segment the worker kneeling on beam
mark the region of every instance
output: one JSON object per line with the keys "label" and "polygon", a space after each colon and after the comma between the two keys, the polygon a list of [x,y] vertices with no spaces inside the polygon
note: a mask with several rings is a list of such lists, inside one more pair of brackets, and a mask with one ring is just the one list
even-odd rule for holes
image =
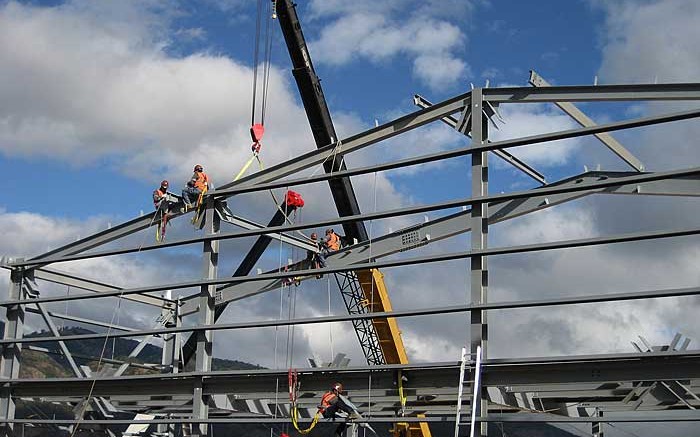
{"label": "worker kneeling on beam", "polygon": [[[351,418],[357,418],[359,415],[349,406],[345,403],[341,397],[343,394],[343,387],[341,383],[335,382],[329,391],[322,396],[321,404],[319,407],[319,411],[325,419],[333,419],[341,417],[337,413],[341,411],[347,414]],[[335,435],[342,436],[342,435],[348,425],[344,421],[335,429]]]}

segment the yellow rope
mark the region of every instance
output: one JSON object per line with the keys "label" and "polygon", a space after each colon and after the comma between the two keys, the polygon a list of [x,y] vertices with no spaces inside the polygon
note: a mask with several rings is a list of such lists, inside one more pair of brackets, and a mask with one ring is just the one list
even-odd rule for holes
{"label": "yellow rope", "polygon": [[[404,415],[405,406],[407,401],[407,397],[404,392],[403,385],[403,377],[400,369],[398,372],[398,389],[401,407],[401,414]],[[406,430],[409,428],[409,424],[406,422],[400,422],[396,424],[396,435],[398,435],[399,427]]]}
{"label": "yellow rope", "polygon": [[292,422],[295,428],[300,434],[305,435],[311,432],[318,422],[321,414],[317,411],[309,427],[305,429],[300,429],[298,422],[298,409],[295,403],[292,408]]}

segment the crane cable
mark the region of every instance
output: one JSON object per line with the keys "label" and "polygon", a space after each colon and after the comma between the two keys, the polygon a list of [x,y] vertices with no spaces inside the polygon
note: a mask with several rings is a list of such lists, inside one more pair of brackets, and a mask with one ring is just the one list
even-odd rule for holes
{"label": "crane cable", "polygon": [[[252,102],[251,109],[251,126],[256,126],[256,113],[258,98],[258,79],[261,59],[260,52],[261,41],[264,47],[264,51],[262,55],[262,65],[260,107],[260,115],[259,122],[260,126],[264,126],[269,87],[269,80],[271,68],[272,36],[272,31],[270,27],[270,23],[271,19],[267,19],[265,23],[264,35],[261,36],[263,16],[272,16],[271,5],[270,1],[258,0],[257,5],[256,34],[255,32],[253,63]],[[263,5],[263,1],[266,5],[265,11]],[[259,143],[254,136],[254,142]],[[262,132],[259,136],[262,137]]]}

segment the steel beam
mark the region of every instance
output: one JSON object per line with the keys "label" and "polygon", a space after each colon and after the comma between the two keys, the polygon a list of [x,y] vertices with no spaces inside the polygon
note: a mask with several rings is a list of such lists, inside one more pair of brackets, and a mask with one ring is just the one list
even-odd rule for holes
{"label": "steel beam", "polygon": [[[470,304],[407,310],[383,312],[375,312],[337,316],[301,318],[286,320],[252,321],[221,324],[172,327],[111,334],[100,333],[55,337],[37,337],[25,338],[20,341],[24,344],[39,343],[53,341],[81,341],[100,338],[124,338],[148,335],[162,335],[209,330],[225,330],[246,329],[311,324],[317,324],[365,320],[459,313],[475,310],[501,310],[594,303],[613,302],[659,298],[693,296],[700,294],[700,287],[689,287],[687,288],[655,290],[638,292],[595,294],[564,298],[512,301],[489,303],[474,305]],[[10,344],[16,340],[1,340],[0,344]]]}
{"label": "steel beam", "polygon": [[[132,332],[137,330],[134,328],[111,324],[107,322],[103,322],[84,318],[51,312],[47,312],[49,316],[53,318],[77,322],[78,323],[85,324],[107,328],[111,328],[113,330],[117,330],[127,332]],[[40,310],[29,307],[25,307],[25,311],[29,313],[40,314]]]}
{"label": "steel beam", "polygon": [[[578,137],[600,133],[647,126],[675,121],[680,121],[700,117],[700,110],[683,111],[604,124],[588,127],[535,135],[487,143],[477,147],[472,147],[432,154],[432,158],[439,159],[515,147]],[[214,191],[208,195],[229,195],[238,192],[237,188],[247,191],[254,191],[251,186],[270,182],[308,167],[298,167],[293,162],[280,164],[283,168],[268,177],[260,172],[253,175],[246,185],[241,186],[243,179],[231,184],[221,187],[219,191]],[[391,130],[385,125],[358,135],[365,135],[372,139],[374,130],[378,129]],[[453,105],[448,113],[439,112],[440,119],[461,109]],[[358,149],[356,147],[349,151],[345,144],[342,151],[346,154]],[[402,165],[410,165],[415,162],[409,159],[403,161]],[[389,124],[398,123],[397,130],[401,127],[398,120]],[[251,178],[260,174],[260,180]],[[435,105],[423,111],[434,109]],[[525,88],[529,90],[540,90],[532,88]],[[327,157],[326,152],[321,155]],[[279,173],[286,173],[280,177]],[[362,147],[366,146],[360,141]]]}
{"label": "steel beam", "polygon": [[[482,254],[470,257],[470,292],[472,305],[485,304],[488,300],[488,276],[487,257]],[[469,219],[471,231],[471,253],[480,253],[488,248],[488,203],[483,203],[472,206]],[[488,141],[488,121],[483,109],[482,88],[476,88],[472,91],[471,108],[471,116],[472,148],[479,147]],[[477,351],[481,351],[482,357],[487,358],[488,333],[487,312],[483,310],[470,311],[470,348],[471,356],[476,356]],[[488,197],[488,171],[487,152],[471,154],[471,198]],[[482,392],[481,402],[474,410],[474,414],[478,417],[485,415],[488,410],[486,398]],[[486,424],[482,423],[480,429],[473,435],[480,436],[487,436]],[[482,390],[486,392],[486,383]]]}
{"label": "steel beam", "polygon": [[542,88],[521,87],[503,88],[484,88],[484,99],[492,103],[518,103],[596,101],[666,101],[689,100],[700,100],[700,83],[670,83],[668,84],[609,85],[581,86],[558,86]]}
{"label": "steel beam", "polygon": [[[608,133],[599,133],[593,135],[597,138],[614,153],[634,169],[640,172],[645,170],[643,163],[621,144]],[[554,104],[572,118],[580,125],[584,127],[594,126],[597,124],[573,104],[568,102],[554,102]],[[529,83],[536,87],[550,87],[550,84],[533,70],[530,71]]]}
{"label": "steel beam", "polygon": [[[488,359],[483,362],[483,383],[489,386],[518,386],[537,387],[541,385],[568,384],[600,384],[641,381],[656,381],[700,378],[700,351],[690,352],[669,352],[642,354],[610,354],[518,359]],[[101,397],[124,396],[187,395],[199,379],[203,381],[203,390],[206,395],[225,393],[239,394],[245,400],[245,393],[274,399],[278,379],[287,377],[287,369],[273,370],[237,370],[170,374],[126,375],[118,378],[112,377],[32,379],[13,379],[7,381],[19,397],[45,396],[50,397],[83,392],[95,382],[94,394]],[[460,362],[451,362],[372,366],[356,366],[344,368],[313,368],[299,369],[299,374],[304,382],[305,391],[321,395],[333,381],[343,380],[352,397],[361,398],[368,395],[367,377],[372,374],[372,392],[392,398],[392,402],[399,400],[395,382],[395,373],[399,368],[407,378],[406,390],[424,389],[450,395],[451,403],[456,402],[457,384]]]}
{"label": "steel beam", "polygon": [[[572,417],[558,416],[551,414],[532,414],[528,413],[516,414],[503,414],[496,411],[491,415],[476,419],[477,422],[510,423],[575,423],[582,424],[599,422],[608,423],[652,423],[667,422],[671,423],[692,422],[700,422],[700,414],[691,414],[679,416],[664,414],[652,414],[619,416],[615,415],[600,417]],[[168,419],[131,420],[125,419],[99,420],[88,420],[82,422],[90,425],[116,425],[141,424],[187,424],[191,423],[216,424],[289,424],[289,418],[272,418],[268,416],[250,417],[234,417],[212,418],[204,420],[196,420],[184,418]],[[433,417],[380,417],[357,420],[353,422],[360,423],[379,424],[427,422],[432,423],[454,423],[454,416],[450,417],[435,416]],[[11,423],[30,423],[38,425],[51,424],[74,424],[75,420],[45,419],[14,419]],[[309,424],[312,420],[299,418],[298,424]]]}
{"label": "steel beam", "polygon": [[[334,143],[316,151],[311,152],[221,187],[225,189],[237,186],[251,185],[272,181],[322,163],[333,155],[349,153],[416,128],[459,111],[469,104],[470,93],[466,93],[359,134],[342,141],[342,147],[339,151]],[[637,85],[582,87],[518,88],[485,89],[484,98],[492,103],[509,102],[604,100],[700,100],[700,84],[665,84],[663,85]],[[47,262],[57,262],[64,256],[79,253],[144,229],[153,224],[155,215],[151,213],[89,237],[53,250],[32,259],[37,265],[39,260]],[[520,145],[610,131],[623,128],[643,126],[660,122],[677,120],[699,116],[700,111],[688,111],[661,117],[648,117],[634,122],[612,123],[591,128],[580,129],[576,132],[561,133],[555,135],[527,137],[518,141],[508,141],[496,142],[482,146],[487,150],[493,150]],[[476,154],[484,149],[471,151]]]}
{"label": "steel beam", "polygon": [[[63,341],[59,340],[58,343],[64,357],[68,362],[75,376],[80,377],[84,376],[82,372],[74,360],[72,355]],[[37,304],[36,306],[49,329],[49,330],[54,337],[61,337],[61,336],[49,313],[45,308],[43,304]]]}
{"label": "steel beam", "polygon": [[[554,186],[542,187],[537,189],[472,198],[468,198],[425,205],[391,210],[326,220],[296,225],[273,226],[266,230],[273,232],[284,232],[315,227],[330,226],[348,221],[367,220],[372,220],[460,207],[495,201],[527,198],[539,195],[584,191],[590,189],[610,187],[622,184],[640,183],[672,178],[678,178],[700,174],[700,168],[695,168],[663,172],[636,174],[625,179],[613,180],[605,179],[587,184],[579,183],[573,186],[566,187]],[[68,256],[62,258],[63,261],[68,260],[87,259],[101,256],[123,254],[197,243],[209,240],[239,238],[264,234],[264,230],[248,230],[232,233],[224,233],[214,236],[207,235],[200,237],[164,243],[157,245],[113,250]],[[21,266],[29,266],[34,265],[35,261],[28,261],[16,262],[12,265]]]}
{"label": "steel beam", "polygon": [[[542,174],[506,150],[502,149],[493,151],[494,154],[541,184],[546,184],[546,179]],[[421,108],[427,108],[433,105],[432,103],[420,95],[416,94],[414,97],[414,104]],[[458,125],[458,120],[451,116],[446,116],[441,120],[446,124],[456,130]],[[466,136],[471,138],[471,134],[467,132]]]}
{"label": "steel beam", "polygon": [[[196,335],[196,352],[195,371],[205,374],[211,370],[213,331],[200,331]],[[199,307],[199,325],[212,325],[215,321],[215,300],[216,286],[203,284],[200,288]],[[214,240],[204,242],[203,253],[203,277],[209,279],[215,279],[217,275],[219,248],[219,242]],[[195,420],[208,418],[209,396],[203,391],[203,378],[198,378],[194,380],[192,416]],[[219,232],[220,220],[214,208],[214,198],[208,198],[206,206],[205,226],[207,234],[214,235]],[[208,428],[206,424],[199,423],[192,435],[203,436],[208,436]]]}
{"label": "steel beam", "polygon": [[[85,278],[73,273],[63,272],[51,269],[41,268],[36,268],[34,275],[35,278],[49,282],[68,286],[68,287],[80,289],[97,293],[108,291],[121,290],[122,288],[99,281]],[[158,296],[142,295],[127,296],[123,299],[153,306],[160,307],[165,303],[172,306],[173,302]]]}
{"label": "steel beam", "polygon": [[[336,273],[346,271],[350,268],[355,269],[364,269],[394,267],[426,263],[430,263],[470,258],[479,255],[501,255],[559,249],[592,246],[613,243],[622,243],[667,238],[685,237],[700,234],[700,228],[687,228],[663,231],[622,234],[609,237],[601,237],[562,241],[550,243],[532,244],[500,248],[488,249],[478,252],[457,252],[453,253],[375,262],[366,262],[356,263],[351,266],[331,267],[320,269],[298,270],[289,272],[260,274],[256,276],[215,279],[208,279],[161,285],[157,285],[124,290],[119,293],[107,293],[96,296],[91,294],[77,295],[65,297],[50,297],[27,300],[10,300],[0,301],[0,306],[12,306],[16,304],[21,304],[43,302],[54,302],[118,296],[122,294],[136,294],[145,292],[160,291],[206,285],[216,285],[277,280],[299,276],[314,276],[320,274]],[[266,291],[265,289],[254,288],[245,291],[246,295],[236,297],[241,298],[251,296]]]}
{"label": "steel beam", "polygon": [[[307,240],[292,235],[281,233],[275,233],[273,234],[262,234],[265,236],[273,240],[279,241],[304,250],[318,251],[318,248]],[[217,207],[221,220],[225,222],[248,230],[259,229],[265,229],[266,227],[246,218],[231,214]]]}
{"label": "steel beam", "polygon": [[310,152],[231,183],[219,187],[220,190],[231,188],[235,186],[247,186],[276,180],[322,163],[334,155],[344,155],[409,131],[459,111],[469,104],[470,93],[466,93],[436,104],[426,110],[420,110],[369,130],[342,140],[340,144],[330,144],[315,151]]}
{"label": "steel beam", "polygon": [[[121,365],[125,362],[121,360],[112,359],[105,357],[100,358],[98,357],[72,353],[73,357],[95,362],[100,361],[104,363],[114,364]],[[59,352],[45,348],[36,346],[30,345],[26,345],[26,349],[47,354],[54,355],[63,356],[63,353]],[[143,364],[137,363],[130,363],[131,366],[136,367],[147,370],[155,371],[159,371],[162,369],[158,366],[154,365]]]}
{"label": "steel beam", "polygon": [[[3,383],[0,389],[0,437],[14,437],[14,423],[10,422],[15,418],[16,408],[12,386],[5,383],[5,380],[15,379],[19,378],[21,352],[22,344],[18,343],[3,345],[0,361],[0,377]],[[3,340],[21,340],[23,336],[25,312],[23,305],[7,306]],[[25,296],[24,281],[31,278],[32,272],[19,268],[11,269],[9,294],[9,299],[24,300]]]}

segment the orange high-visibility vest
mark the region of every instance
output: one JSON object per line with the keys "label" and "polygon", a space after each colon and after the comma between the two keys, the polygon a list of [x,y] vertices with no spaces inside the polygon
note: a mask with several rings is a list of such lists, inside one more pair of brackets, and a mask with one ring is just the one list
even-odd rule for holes
{"label": "orange high-visibility vest", "polygon": [[340,249],[340,239],[338,235],[333,232],[331,233],[330,233],[328,237],[327,244],[329,250],[336,251]]}
{"label": "orange high-visibility vest", "polygon": [[208,180],[208,176],[203,172],[194,172],[197,177],[194,183],[195,188],[200,189],[198,190],[203,191],[207,188]]}
{"label": "orange high-visibility vest", "polygon": [[335,403],[336,396],[335,393],[331,392],[326,392],[323,396],[321,402],[321,406],[320,404],[319,410],[322,414],[326,409]]}

